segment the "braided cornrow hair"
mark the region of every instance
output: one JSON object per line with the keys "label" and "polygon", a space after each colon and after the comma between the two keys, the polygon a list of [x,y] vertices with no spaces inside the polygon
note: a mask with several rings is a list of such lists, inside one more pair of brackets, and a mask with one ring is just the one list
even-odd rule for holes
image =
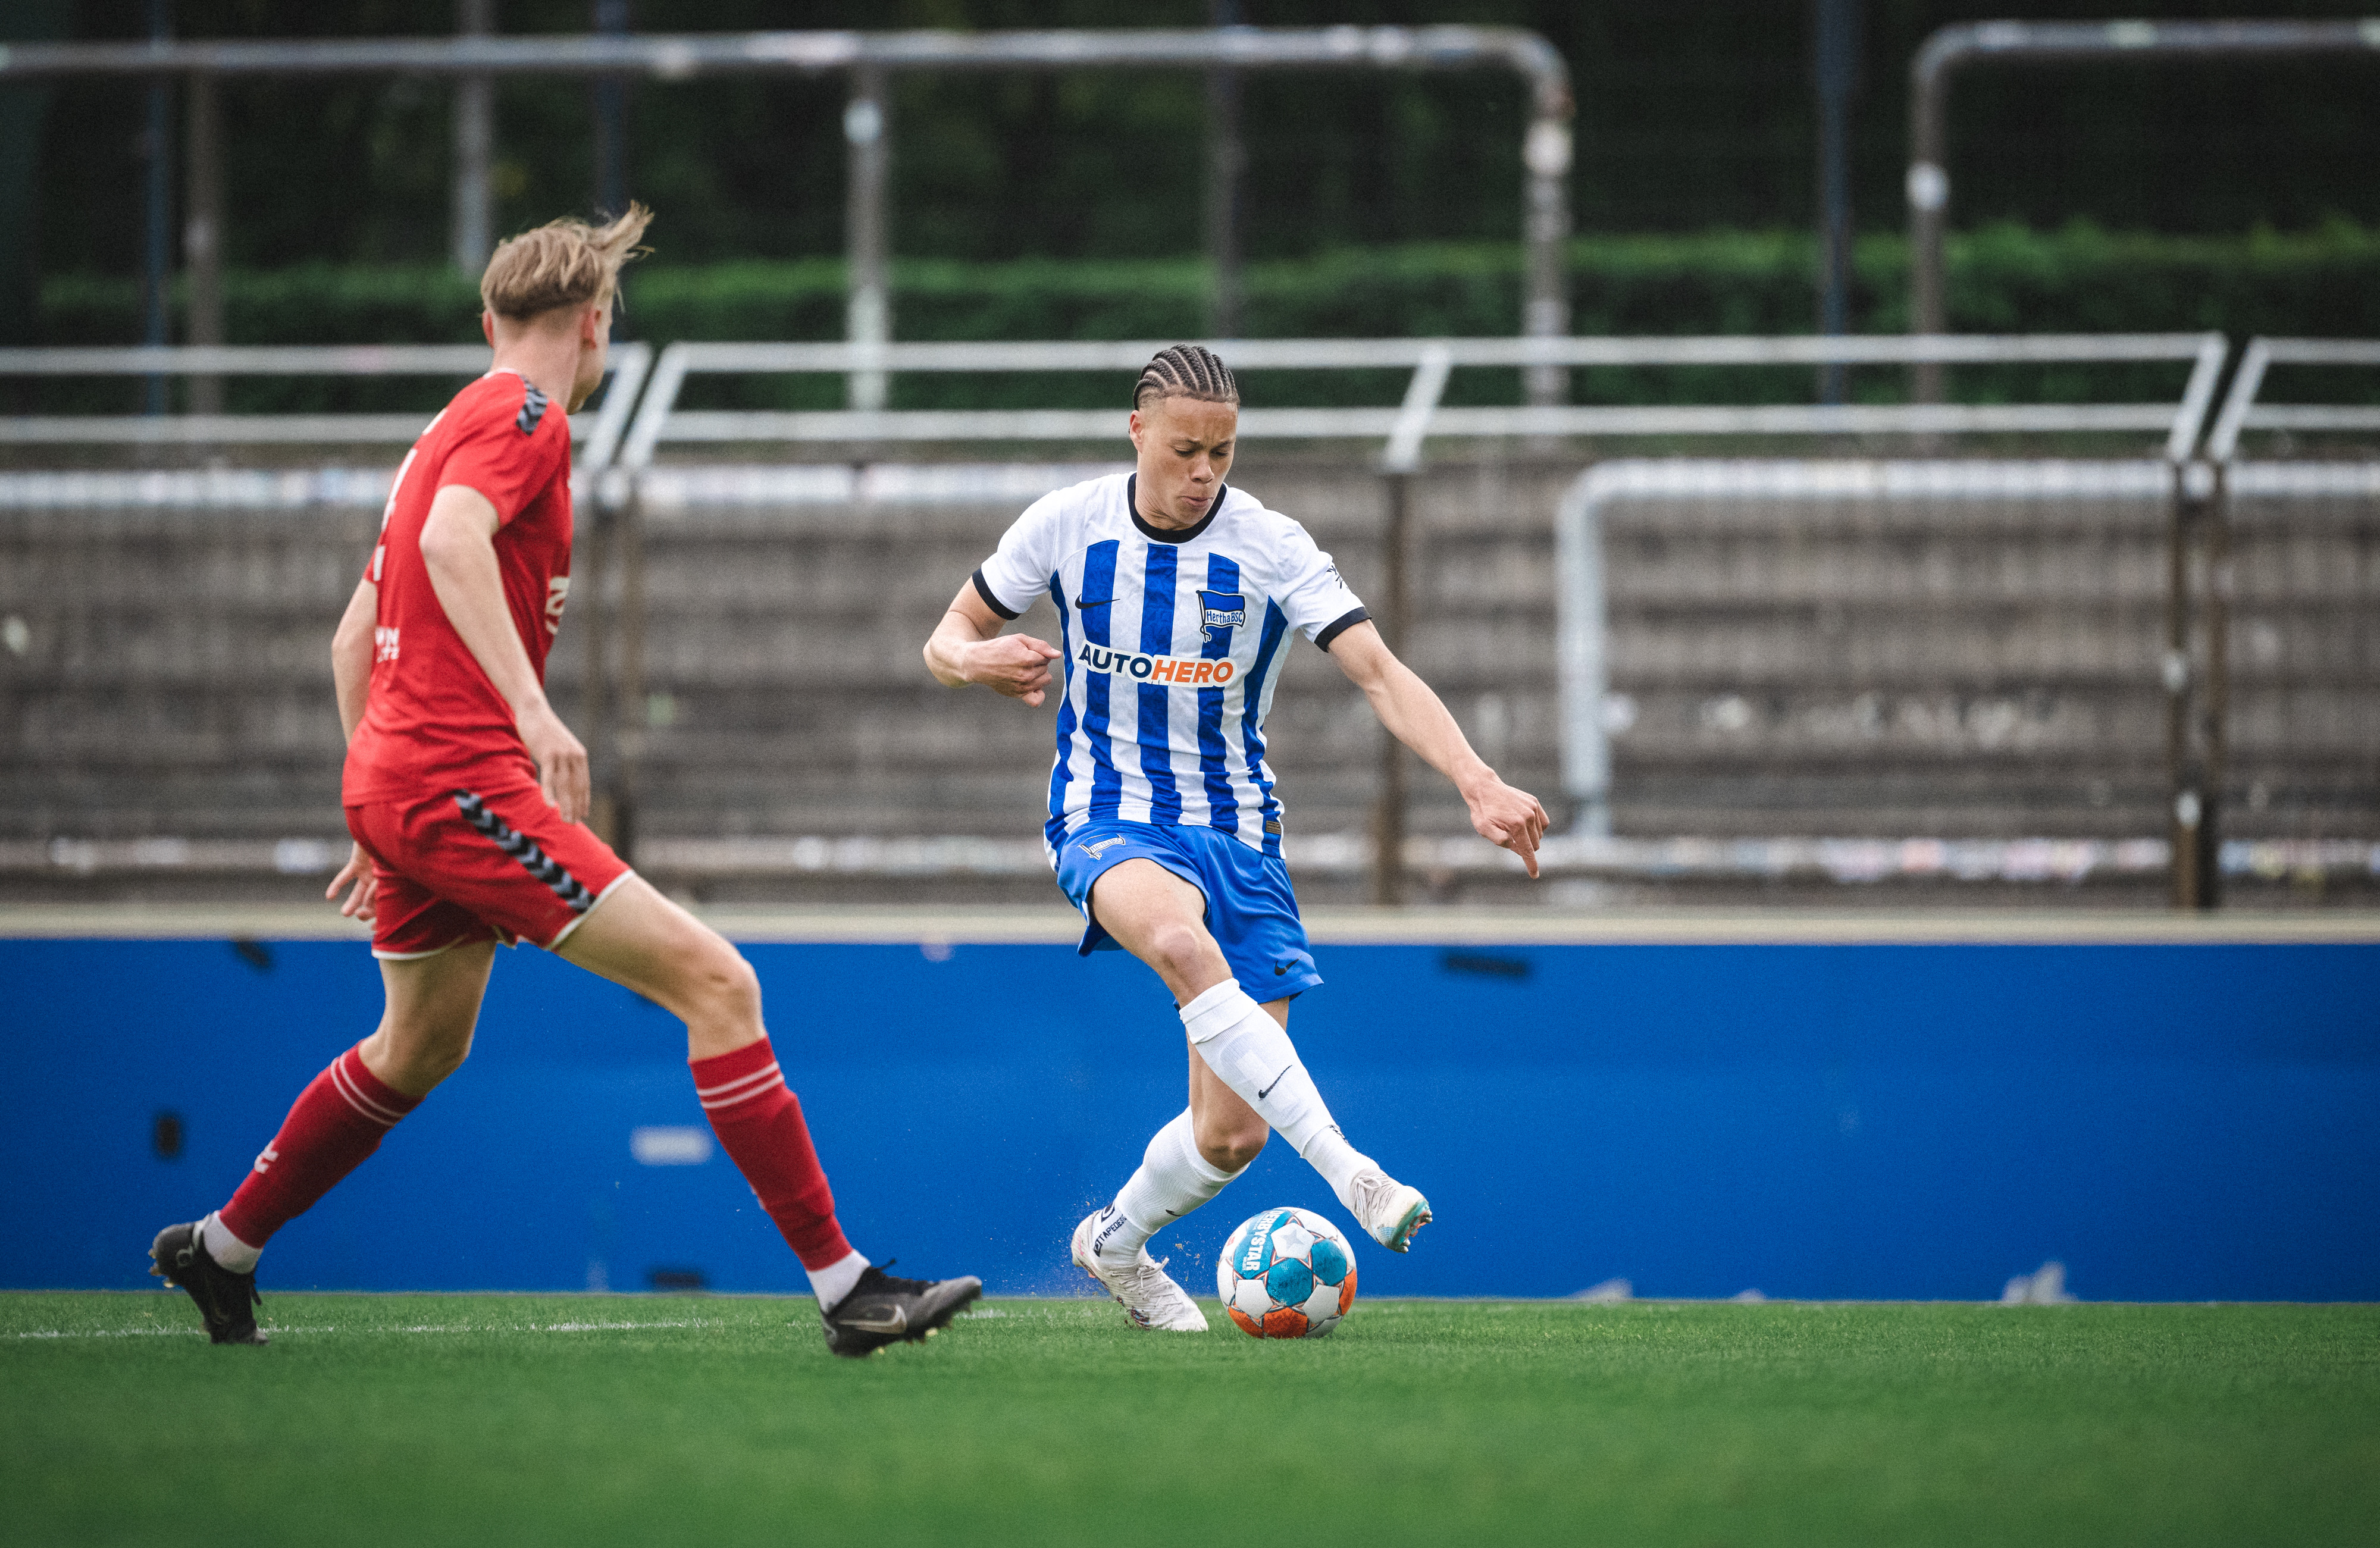
{"label": "braided cornrow hair", "polygon": [[1133,403],[1135,411],[1148,405],[1151,401],[1179,395],[1205,401],[1237,405],[1240,400],[1236,381],[1219,357],[1202,345],[1184,343],[1160,351],[1144,369],[1135,386]]}

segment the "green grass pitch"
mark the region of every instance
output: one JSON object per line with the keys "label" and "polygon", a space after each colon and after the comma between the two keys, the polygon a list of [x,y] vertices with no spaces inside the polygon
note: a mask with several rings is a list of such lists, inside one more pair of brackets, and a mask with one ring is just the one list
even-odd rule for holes
{"label": "green grass pitch", "polygon": [[209,1348],[178,1294],[0,1294],[0,1540],[21,1543],[894,1544],[1813,1543],[2328,1544],[2380,1541],[2380,1307],[1366,1302],[1327,1340],[1261,1345],[1222,1326],[1205,1337],[1135,1333],[1106,1301],[995,1301],[932,1342],[853,1363],[825,1354],[806,1300],[732,1298],[269,1295],[269,1349]]}

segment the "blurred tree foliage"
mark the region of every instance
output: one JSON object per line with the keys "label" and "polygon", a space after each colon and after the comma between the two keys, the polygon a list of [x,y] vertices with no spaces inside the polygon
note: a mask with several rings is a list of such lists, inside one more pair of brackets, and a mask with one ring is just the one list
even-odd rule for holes
{"label": "blurred tree foliage", "polygon": [[[2114,229],[2193,234],[2315,229],[2333,217],[2380,228],[2380,186],[2369,175],[2380,75],[2357,62],[1977,71],[1956,90],[1952,127],[1955,223],[1972,231],[2002,220],[2051,228],[2081,216]],[[1264,26],[1463,21],[1535,27],[1569,58],[1580,98],[1574,206],[1583,234],[1806,226],[1813,200],[1807,4],[1772,0],[1243,0],[1243,18]],[[1195,75],[1101,73],[900,79],[895,96],[898,253],[965,261],[1174,259],[1199,249],[1204,95]],[[1390,244],[1510,244],[1519,224],[1520,88],[1509,76],[1254,75],[1245,85],[1247,251],[1257,260],[1286,260]],[[446,248],[449,92],[434,81],[248,82],[225,90],[230,256],[244,269],[435,263]],[[662,212],[654,236],[665,266],[833,255],[843,245],[843,81],[825,79],[637,83],[631,91],[629,188]],[[141,223],[139,87],[82,82],[55,91],[41,144],[40,248],[46,274],[129,274],[138,269]],[[1147,0],[1128,12],[1091,0],[633,0],[633,25],[650,31],[804,27],[1198,26],[1206,0]],[[2104,16],[2105,0],[1867,0],[1864,86],[1856,118],[1855,208],[1865,230],[1900,226],[1907,58],[1928,30],[1960,18]],[[511,81],[498,91],[500,225],[513,229],[589,203],[589,91],[586,82]],[[451,30],[453,0],[174,0],[176,30],[187,36],[383,36]],[[2159,15],[2355,15],[2370,0],[2160,0]],[[592,0],[499,0],[499,28],[511,33],[585,30]],[[143,6],[80,0],[74,36],[138,36]],[[1467,284],[1449,269],[1430,284],[1452,307]],[[1091,270],[1076,270],[1075,307],[1092,306]],[[1807,292],[1775,318],[1806,327]],[[1378,259],[1385,274],[1424,249]]]}

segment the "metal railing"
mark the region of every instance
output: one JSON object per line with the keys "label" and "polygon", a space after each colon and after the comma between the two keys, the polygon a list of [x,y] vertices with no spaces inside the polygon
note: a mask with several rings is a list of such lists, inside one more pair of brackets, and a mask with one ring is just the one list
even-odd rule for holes
{"label": "metal railing", "polygon": [[[471,377],[488,370],[490,353],[485,345],[394,345],[304,346],[156,346],[0,349],[0,377],[176,377],[208,381],[228,376]],[[419,436],[427,420],[419,411],[404,413],[0,416],[0,445],[130,445],[403,444]],[[575,459],[581,469],[599,472],[613,464],[652,362],[654,351],[643,342],[613,345],[607,365],[608,386],[595,416],[572,420],[573,438],[585,443]]]}
{"label": "metal railing", "polygon": [[[2189,755],[2195,764],[2192,811],[2201,829],[2200,863],[2213,887],[2221,874],[2213,857],[2224,847],[2219,829],[2231,770],[2233,697],[2231,630],[2234,610],[2241,605],[2235,569],[2235,502],[2241,497],[2333,495],[2368,500],[2373,490],[2370,464],[2245,465],[2239,456],[2242,436],[2257,431],[2293,434],[2380,432],[2380,405],[2266,403],[2261,397],[2272,365],[2370,369],[2380,366],[2380,341],[2256,337],[2247,345],[2207,437],[2204,454],[2213,471],[2212,498],[2201,503],[2194,525],[2199,566],[2208,578],[2197,627],[2201,707],[2185,732]],[[2380,47],[2380,22],[2369,22],[2374,44]]]}
{"label": "metal railing", "polygon": [[[2088,336],[1906,336],[1222,341],[1220,346],[1238,371],[1406,369],[1412,374],[1397,406],[1247,408],[1242,432],[1253,438],[1378,441],[1389,516],[1379,621],[1393,642],[1408,625],[1403,490],[1430,438],[1600,436],[1914,436],[2149,432],[2160,449],[2137,465],[2166,479],[2179,502],[2228,352],[2219,334]],[[691,376],[734,373],[1113,371],[1122,388],[1160,345],[1157,342],[1003,344],[678,344],[654,357],[642,344],[615,349],[616,378],[589,431],[581,468],[612,473],[596,489],[585,550],[588,741],[617,772],[623,848],[633,846],[638,737],[623,707],[638,704],[642,684],[642,537],[638,491],[662,446],[779,441],[803,445],[1118,439],[1123,410],[694,411],[676,406]],[[1449,406],[1441,401],[1455,368],[1902,365],[1926,361],[1976,365],[2169,363],[2189,368],[2179,398],[2134,404],[2078,403]],[[485,367],[483,348],[392,345],[385,348],[48,351],[0,351],[0,370],[37,374],[183,372],[462,372]],[[1593,610],[1565,610],[1560,635],[1566,703],[1600,703],[1600,539],[1568,502],[1561,525],[1564,573],[1589,575]],[[1385,761],[1372,845],[1376,898],[1398,897],[1406,840],[1395,773]],[[1594,837],[1609,801],[1609,750],[1565,743],[1571,792],[1580,803],[1582,840]],[[419,431],[420,416],[351,416],[354,441],[405,441]],[[135,431],[31,434],[29,424],[55,430],[71,421],[0,421],[0,440],[145,439]],[[306,435],[263,433],[269,416],[235,416],[239,441],[341,440],[310,425]],[[613,563],[623,568],[611,605],[601,574]],[[1599,733],[1599,712],[1571,720]]]}
{"label": "metal railing", "polygon": [[[2301,57],[2324,54],[2380,54],[2380,17],[2358,19],[2167,21],[2131,19],[2067,22],[2000,20],[1950,24],[1930,34],[1911,59],[1911,130],[1905,193],[1909,210],[1911,257],[1911,332],[1937,334],[1946,327],[1943,236],[1951,184],[1947,169],[1947,114],[1949,81],[1957,71],[1982,64],[2131,63]],[[1940,396],[1939,376],[1930,366],[1919,366],[1913,395],[1928,401]]]}
{"label": "metal railing", "polygon": [[[2178,469],[2196,449],[2228,348],[2219,333],[2167,335],[1871,336],[1214,341],[1235,371],[1409,369],[1412,374],[1399,406],[1353,408],[1245,407],[1238,429],[1245,440],[1379,440],[1387,521],[1384,583],[1374,617],[1392,647],[1402,643],[1410,619],[1408,483],[1428,438],[1939,435],[2149,431],[2162,433],[2164,462]],[[630,477],[650,466],[663,443],[882,444],[929,441],[1076,441],[1115,438],[1122,429],[1122,410],[686,411],[676,407],[689,377],[703,374],[899,373],[1135,372],[1163,344],[1143,343],[673,345],[662,354],[620,460]],[[2161,362],[2190,365],[2179,399],[2147,404],[1892,404],[1445,406],[1441,399],[1456,367],[1524,368],[2098,363]],[[1403,897],[1402,755],[1384,743],[1373,838],[1375,901],[1393,904]],[[1609,757],[1599,743],[1578,756],[1602,771],[1575,790],[1587,833],[1606,829]],[[623,601],[626,683],[640,683],[641,602],[633,587]],[[1596,611],[1592,656],[1579,666],[1600,703],[1600,562],[1594,557]],[[634,790],[633,749],[623,755],[624,783]],[[626,502],[631,550],[638,519],[633,496]],[[1600,556],[1591,538],[1573,550]],[[1566,627],[1566,652],[1582,637]]]}
{"label": "metal railing", "polygon": [[[2190,359],[2193,365],[2179,402],[2157,405],[1958,405],[1918,404],[1808,408],[1769,419],[1771,425],[1800,425],[1800,415],[1888,414],[1891,428],[1934,431],[2000,430],[2017,425],[2034,430],[2162,428],[2166,432],[2162,459],[2136,466],[2171,509],[2170,543],[2182,542],[2180,510],[2186,485],[2184,469],[2198,446],[2228,349],[2220,334],[2162,337],[1913,337],[1903,352],[1837,357],[1829,346],[1852,344],[1872,346],[1884,341],[1830,339],[1757,342],[1795,345],[1804,359],[1847,357],[1875,362]],[[1609,833],[1611,766],[1604,707],[1609,689],[1605,573],[1600,513],[1612,494],[1643,483],[1641,464],[1613,463],[1592,467],[1565,494],[1557,519],[1561,604],[1559,632],[1562,678],[1564,785],[1577,810],[1576,833],[1592,838]],[[1808,494],[1827,482],[1782,478],[1769,493]],[[2178,616],[2188,599],[2177,590],[2167,604]]]}
{"label": "metal railing", "polygon": [[[2228,351],[2220,333],[2131,335],[1750,336],[1211,341],[1234,370],[1410,369],[1414,373],[1399,407],[1245,407],[1239,420],[1243,439],[1382,440],[1384,467],[1411,469],[1427,437],[1899,435],[2155,431],[2165,434],[2165,456],[2179,463],[2194,449]],[[697,374],[842,374],[863,369],[895,373],[1136,372],[1167,341],[1103,343],[674,344],[662,353],[621,458],[629,470],[648,466],[663,442],[829,443],[1104,440],[1119,434],[1119,410],[937,410],[827,411],[679,410],[686,379]],[[1521,368],[2095,363],[2185,361],[2192,368],[2179,400],[2139,404],[1920,404],[1445,406],[1440,400],[1453,368]]]}
{"label": "metal railing", "polygon": [[[2113,503],[2162,512],[2168,534],[2180,482],[2175,464],[2162,460],[2032,462],[1986,459],[1887,461],[1618,459],[1589,467],[1563,493],[1556,517],[1562,784],[1577,814],[1572,832],[1584,841],[1608,838],[1612,797],[1611,709],[1605,527],[1608,508],[1620,502],[1668,501],[1704,505],[1814,508],[1847,504],[1950,511],[1983,504]],[[2157,842],[2160,868],[2170,849]]]}
{"label": "metal railing", "polygon": [[[206,103],[222,79],[410,75],[481,83],[495,76],[561,75],[680,82],[711,75],[848,75],[852,92],[844,121],[849,161],[847,335],[857,345],[881,345],[891,338],[889,210],[892,117],[886,110],[888,78],[893,71],[1037,71],[1099,68],[1293,69],[1413,71],[1500,68],[1518,74],[1529,91],[1529,121],[1519,151],[1525,180],[1522,236],[1527,256],[1521,333],[1537,337],[1565,334],[1570,318],[1562,247],[1570,232],[1572,99],[1566,63],[1542,35],[1513,27],[1335,27],[1316,29],[1079,30],[1039,31],[784,31],[671,35],[460,36],[356,40],[263,40],[0,44],[0,82],[64,78],[187,78]],[[212,239],[196,249],[207,266],[194,276],[194,294],[219,296],[222,212],[193,202],[192,224],[206,222]],[[860,371],[849,381],[855,408],[881,407],[883,379]],[[1540,369],[1529,379],[1532,402],[1558,402],[1562,393],[1559,373]]]}
{"label": "metal railing", "polygon": [[2253,338],[2246,347],[2207,440],[2205,456],[2219,466],[2234,462],[2241,434],[2255,430],[2295,432],[2380,431],[2380,405],[2270,404],[2260,401],[2268,369],[2274,364],[2380,368],[2380,341]]}

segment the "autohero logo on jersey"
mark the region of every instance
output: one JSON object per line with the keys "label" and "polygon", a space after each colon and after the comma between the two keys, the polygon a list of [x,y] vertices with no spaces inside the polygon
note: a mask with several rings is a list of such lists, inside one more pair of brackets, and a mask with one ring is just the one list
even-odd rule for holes
{"label": "autohero logo on jersey", "polygon": [[1220,686],[1229,683],[1236,673],[1236,665],[1229,659],[1188,659],[1125,652],[1087,643],[1079,648],[1076,659],[1088,670],[1143,682],[1166,683],[1174,686]]}

